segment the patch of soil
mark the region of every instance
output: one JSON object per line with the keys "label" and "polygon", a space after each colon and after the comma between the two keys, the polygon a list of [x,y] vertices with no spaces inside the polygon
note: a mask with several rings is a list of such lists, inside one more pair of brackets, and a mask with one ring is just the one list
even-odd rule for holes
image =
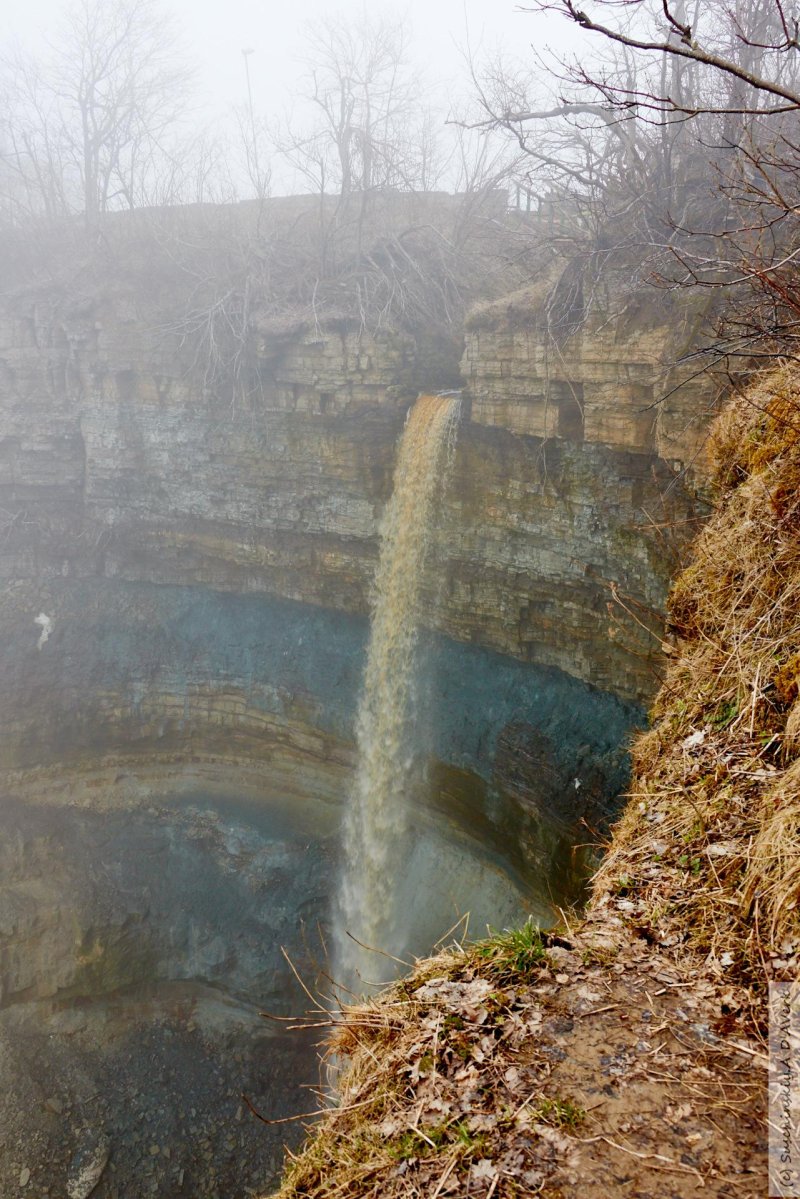
{"label": "patch of soil", "polygon": [[289,1164],[280,1199],[343,1197],[512,1199],[525,1195],[606,1199],[610,1195],[663,1199],[696,1195],[750,1199],[767,1193],[765,1053],[730,1008],[738,1002],[712,983],[631,934],[617,917],[608,913],[583,923],[579,932],[543,938],[541,959],[519,970],[477,946],[429,961],[375,1002],[347,1010],[333,1040],[352,1062],[342,1080],[340,1109],[328,1114],[304,1152]]}

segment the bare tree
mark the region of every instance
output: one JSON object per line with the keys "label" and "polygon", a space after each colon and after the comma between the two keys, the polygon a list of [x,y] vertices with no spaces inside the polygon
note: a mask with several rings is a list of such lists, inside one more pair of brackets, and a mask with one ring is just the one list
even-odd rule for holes
{"label": "bare tree", "polygon": [[[776,115],[795,110],[800,103],[800,68],[797,18],[781,0],[734,0],[733,4],[679,0],[664,0],[657,5],[647,0],[633,0],[621,5],[611,0],[595,0],[590,9],[582,9],[572,0],[537,0],[535,5],[523,7],[523,12],[555,12],[592,36],[634,54],[643,71],[643,80],[631,82],[621,77],[616,59],[611,70],[590,71],[575,60],[565,63],[567,77],[590,88],[610,106],[692,118],[702,113]],[[687,76],[677,67],[688,64],[693,70],[691,86],[687,86]],[[663,61],[670,61],[675,69],[665,74]]]}
{"label": "bare tree", "polygon": [[183,149],[176,134],[186,107],[190,73],[181,61],[172,27],[150,0],[78,0],[64,15],[59,36],[43,61],[18,53],[1,64],[11,105],[6,111],[3,152],[6,171],[14,175],[29,207],[49,214],[83,212],[88,227],[95,225],[99,214],[112,208],[141,206],[158,192],[163,196],[165,176],[174,176]]}
{"label": "bare tree", "polygon": [[60,117],[56,95],[45,83],[36,63],[19,57],[2,65],[2,116],[0,120],[0,157],[4,205],[10,222],[16,224],[36,216],[54,219],[70,212],[70,184],[64,146],[60,134]]}
{"label": "bare tree", "polygon": [[307,27],[298,111],[275,137],[277,150],[319,197],[320,234],[325,245],[323,257],[329,260],[338,234],[346,227],[359,247],[362,243],[373,197],[380,193],[426,191],[438,184],[441,166],[436,122],[419,98],[423,90],[409,63],[407,26],[400,20],[367,16],[356,22],[338,18]]}
{"label": "bare tree", "polygon": [[337,186],[341,195],[409,184],[411,151],[417,89],[407,56],[408,34],[403,22],[369,17],[363,23],[330,19],[307,29],[308,94],[333,150]]}
{"label": "bare tree", "polygon": [[583,250],[595,254],[627,246],[641,264],[641,272],[664,286],[713,287],[729,313],[713,350],[726,354],[781,353],[794,347],[800,307],[794,307],[791,273],[800,250],[796,216],[800,173],[800,48],[797,19],[782,0],[693,1],[683,0],[597,0],[583,8],[573,0],[538,0],[523,11],[562,15],[582,38],[580,53],[548,61],[549,97],[499,66],[477,75],[481,127],[506,130],[529,159],[529,173],[569,204],[574,226],[583,224]]}

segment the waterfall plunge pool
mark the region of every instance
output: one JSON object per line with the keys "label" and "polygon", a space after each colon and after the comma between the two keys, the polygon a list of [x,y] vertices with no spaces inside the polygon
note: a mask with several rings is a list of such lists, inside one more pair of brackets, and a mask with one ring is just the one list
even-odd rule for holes
{"label": "waterfall plunge pool", "polygon": [[[5,690],[17,699],[1,745],[3,846],[0,850],[0,1061],[5,1072],[0,1127],[0,1193],[14,1194],[26,1169],[41,1194],[61,1195],[77,1160],[102,1164],[96,1196],[147,1196],[242,1197],[255,1185],[265,1189],[280,1160],[282,1143],[300,1135],[298,1124],[267,1127],[249,1115],[242,1093],[269,1119],[313,1109],[319,1077],[315,1041],[259,1015],[294,1016],[310,1006],[280,950],[282,945],[310,989],[323,987],[341,812],[354,772],[353,728],[367,634],[366,620],[285,601],[125,582],[65,580],[49,583],[47,596],[17,591],[18,611],[0,648]],[[423,633],[428,681],[417,693],[423,794],[411,804],[407,843],[394,848],[406,953],[423,953],[468,910],[471,934],[540,914],[575,891],[570,849],[580,804],[608,805],[625,781],[624,739],[639,713],[563,675]],[[44,610],[52,619],[52,635],[40,650],[34,617]]]}
{"label": "waterfall plunge pool", "polygon": [[[331,898],[337,871],[337,834],[330,806],[252,791],[203,787],[203,770],[195,765],[166,795],[152,772],[137,773],[130,762],[122,777],[61,780],[72,791],[69,804],[35,803],[20,796],[3,800],[4,841],[0,854],[0,916],[3,930],[0,1017],[0,1072],[6,1075],[0,1101],[0,1193],[12,1194],[22,1171],[30,1169],[40,1193],[62,1194],[77,1160],[107,1157],[95,1194],[103,1199],[126,1199],[135,1180],[137,1196],[240,1197],[267,1185],[281,1165],[283,1144],[297,1142],[300,1123],[267,1127],[251,1115],[243,1095],[268,1119],[281,1119],[316,1107],[312,1088],[325,1081],[318,1060],[318,1032],[288,1029],[284,1019],[310,1010],[292,966],[314,994],[328,993]],[[471,930],[516,921],[528,911],[547,921],[549,905],[497,851],[488,850],[450,815],[421,815],[397,891],[405,910],[408,951],[423,953],[468,910]]]}

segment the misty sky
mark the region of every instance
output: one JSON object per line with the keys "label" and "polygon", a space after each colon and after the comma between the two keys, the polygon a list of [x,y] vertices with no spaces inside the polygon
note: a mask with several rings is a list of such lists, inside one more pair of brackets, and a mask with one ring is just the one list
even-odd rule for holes
{"label": "misty sky", "polygon": [[[246,88],[241,50],[247,46],[255,51],[250,59],[255,104],[261,109],[281,113],[291,102],[303,23],[339,12],[363,12],[362,0],[337,4],[327,0],[161,0],[161,10],[173,14],[184,36],[189,52],[200,67],[203,91],[211,113],[222,113],[245,100]],[[565,22],[517,12],[514,0],[407,0],[400,4],[385,0],[370,0],[368,12],[407,15],[412,30],[415,55],[421,67],[428,67],[447,85],[464,70],[458,48],[471,44],[474,50],[503,46],[508,54],[522,55],[533,41],[540,49],[545,42],[558,41],[566,34]],[[58,0],[28,0],[27,4],[0,0],[0,44],[16,37],[31,49],[52,32],[62,5]]]}

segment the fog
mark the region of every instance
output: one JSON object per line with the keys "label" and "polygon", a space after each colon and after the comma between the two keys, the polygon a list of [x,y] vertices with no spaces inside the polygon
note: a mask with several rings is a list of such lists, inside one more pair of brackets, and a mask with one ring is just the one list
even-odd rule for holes
{"label": "fog", "polygon": [[[297,58],[302,52],[303,26],[338,13],[356,19],[365,11],[360,0],[332,5],[324,0],[304,0],[298,5],[288,6],[262,0],[197,0],[164,0],[159,8],[173,17],[192,59],[197,63],[206,101],[219,111],[247,99],[241,52],[245,47],[254,49],[252,80],[254,101],[265,108],[277,109],[291,99],[297,71]],[[413,34],[415,56],[420,66],[431,69],[441,80],[464,76],[463,53],[469,45],[475,50],[499,47],[518,53],[534,40],[541,47],[543,23],[547,25],[547,40],[559,40],[563,23],[520,12],[512,0],[409,0],[403,4],[374,0],[368,13],[397,15],[407,20]],[[52,35],[64,6],[59,0],[35,0],[27,6],[0,6],[0,44],[17,39],[33,49]]]}

